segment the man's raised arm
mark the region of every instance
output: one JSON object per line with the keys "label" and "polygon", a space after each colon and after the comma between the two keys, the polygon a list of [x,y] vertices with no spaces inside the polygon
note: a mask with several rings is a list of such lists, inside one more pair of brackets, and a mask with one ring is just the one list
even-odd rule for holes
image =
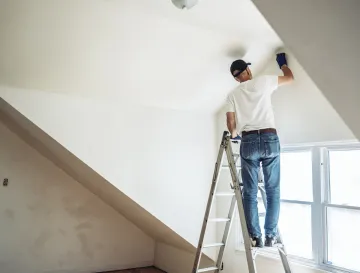
{"label": "man's raised arm", "polygon": [[278,79],[278,85],[280,86],[282,85],[291,83],[294,79],[293,73],[292,73],[291,69],[287,66],[287,62],[286,58],[285,53],[278,53],[277,56],[276,61],[277,59],[278,64],[284,75],[285,76],[279,76]]}

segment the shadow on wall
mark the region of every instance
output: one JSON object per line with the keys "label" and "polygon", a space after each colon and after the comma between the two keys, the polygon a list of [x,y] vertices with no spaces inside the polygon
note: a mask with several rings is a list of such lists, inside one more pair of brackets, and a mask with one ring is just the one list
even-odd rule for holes
{"label": "shadow on wall", "polygon": [[22,137],[24,141],[34,148],[70,176],[80,183],[126,218],[133,223],[147,234],[156,240],[162,242],[191,253],[195,253],[196,248],[135,202],[106,180],[49,136],[0,97],[0,117],[3,123],[10,129],[18,135]]}
{"label": "shadow on wall", "polygon": [[8,186],[0,188],[0,230],[4,231],[0,235],[0,271],[6,273],[70,272],[90,272],[153,265],[155,241],[132,223],[89,191],[22,140],[20,136],[10,130],[2,121],[3,116],[0,112],[0,169],[1,179],[8,178]]}
{"label": "shadow on wall", "polygon": [[[280,87],[274,94],[272,98],[277,128],[283,144],[293,144],[337,141],[353,141],[355,136],[337,112],[332,106],[293,55],[286,50],[288,63],[294,74],[295,80],[292,84]],[[283,75],[277,64],[274,56],[268,63],[260,75]]]}

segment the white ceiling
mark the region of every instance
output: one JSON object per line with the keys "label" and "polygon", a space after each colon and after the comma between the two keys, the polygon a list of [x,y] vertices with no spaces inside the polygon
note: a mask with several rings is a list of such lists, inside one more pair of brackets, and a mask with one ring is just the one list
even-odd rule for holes
{"label": "white ceiling", "polygon": [[0,84],[79,96],[96,97],[100,99],[127,101],[161,107],[190,110],[216,110],[222,103],[225,96],[236,84],[229,74],[229,65],[234,58],[241,57],[241,51],[245,52],[245,58],[253,63],[253,71],[259,71],[273,56],[274,49],[283,44],[250,0],[203,0],[191,10],[179,10],[168,0],[59,0],[55,1],[39,0],[0,0]]}
{"label": "white ceiling", "polygon": [[[359,121],[360,113],[359,103],[360,99],[359,85],[360,41],[360,1],[356,0],[339,1],[335,0],[303,0],[299,1],[277,0],[253,0],[269,21],[300,63],[328,101],[341,117],[356,136],[360,140],[360,125]],[[283,22],[289,22],[290,27]],[[340,130],[334,123],[335,129]]]}

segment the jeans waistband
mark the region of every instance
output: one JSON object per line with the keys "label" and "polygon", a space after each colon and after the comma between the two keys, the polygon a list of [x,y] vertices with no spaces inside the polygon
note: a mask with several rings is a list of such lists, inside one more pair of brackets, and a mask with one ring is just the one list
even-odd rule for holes
{"label": "jeans waistband", "polygon": [[277,134],[277,130],[273,128],[267,128],[263,129],[256,130],[246,131],[242,131],[242,136],[243,136],[251,134],[255,134],[272,133]]}

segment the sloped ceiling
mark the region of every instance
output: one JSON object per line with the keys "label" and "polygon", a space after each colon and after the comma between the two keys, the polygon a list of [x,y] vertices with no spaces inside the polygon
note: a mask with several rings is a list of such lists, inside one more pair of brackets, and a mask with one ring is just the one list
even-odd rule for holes
{"label": "sloped ceiling", "polygon": [[255,72],[261,69],[281,43],[278,37],[250,0],[203,0],[191,10],[179,10],[168,0],[61,0],[56,1],[38,0],[0,0],[0,83],[9,86],[53,92],[58,92],[108,100],[127,100],[137,103],[168,108],[216,110],[221,104],[225,95],[236,85],[229,73],[229,65],[234,58],[244,57],[252,61]]}
{"label": "sloped ceiling", "polygon": [[359,70],[360,56],[360,0],[347,0],[343,1],[333,0],[303,0],[299,1],[277,0],[253,0],[253,1],[300,63],[324,95],[355,135],[360,139],[360,127],[359,123],[360,111],[360,95],[358,83],[360,74]]}

